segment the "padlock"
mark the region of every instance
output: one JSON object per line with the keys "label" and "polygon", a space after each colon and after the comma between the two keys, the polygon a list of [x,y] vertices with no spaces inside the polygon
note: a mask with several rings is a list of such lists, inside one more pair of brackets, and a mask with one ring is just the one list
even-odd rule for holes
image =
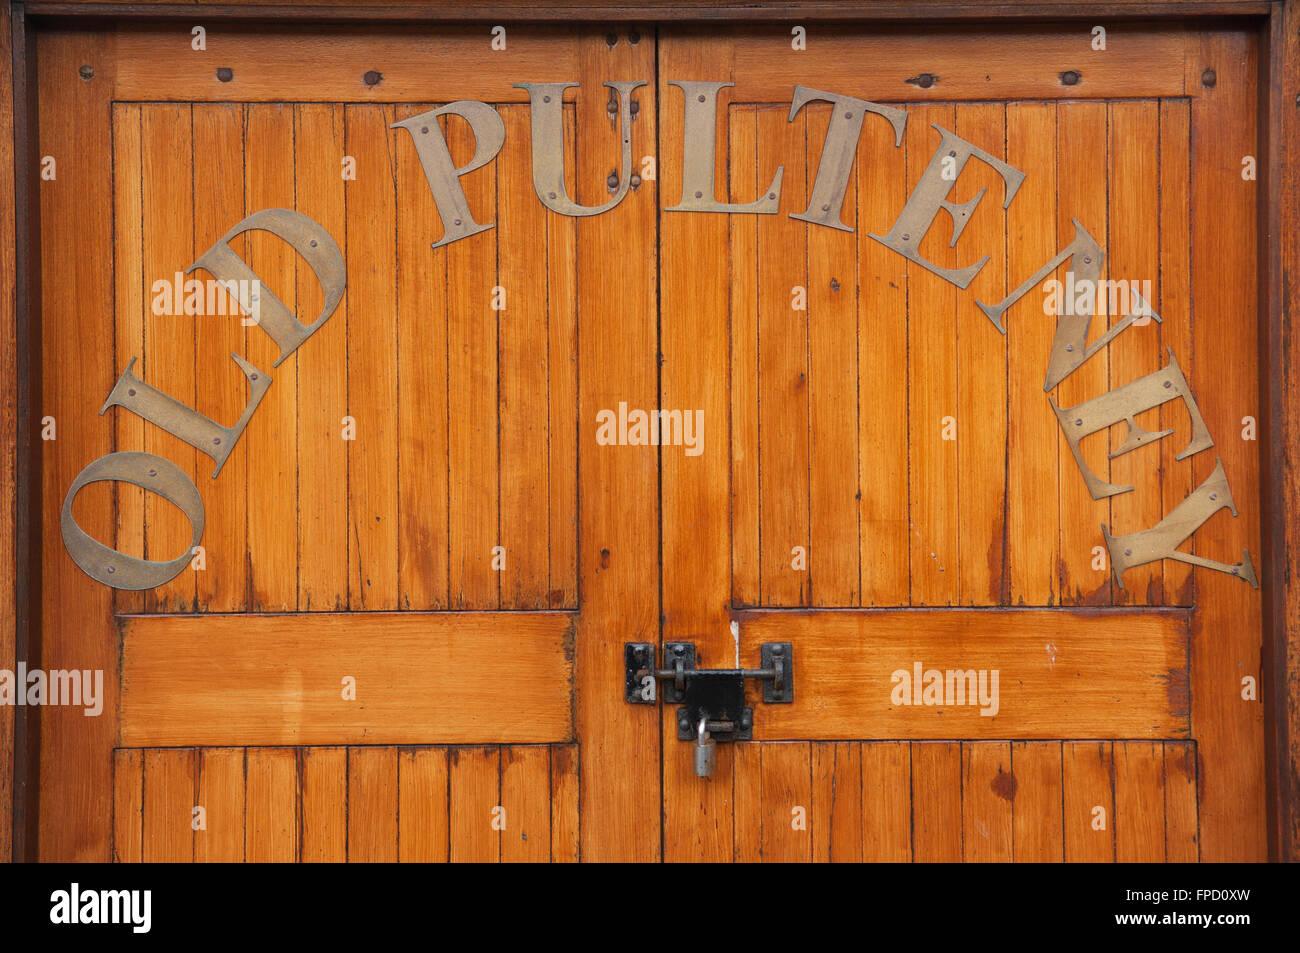
{"label": "padlock", "polygon": [[694,750],[695,773],[699,777],[709,777],[714,774],[716,766],[716,743],[709,735],[707,728],[707,717],[701,717],[698,726],[696,743]]}

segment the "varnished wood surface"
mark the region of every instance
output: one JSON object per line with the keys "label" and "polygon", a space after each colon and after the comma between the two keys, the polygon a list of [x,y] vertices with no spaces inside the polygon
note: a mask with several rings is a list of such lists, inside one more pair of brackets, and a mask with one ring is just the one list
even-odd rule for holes
{"label": "varnished wood surface", "polygon": [[448,862],[570,862],[578,860],[578,806],[576,745],[492,746],[472,747],[234,747],[119,749],[113,752],[113,860],[119,862],[289,862]]}
{"label": "varnished wood surface", "polygon": [[[0,369],[6,382],[0,394],[0,493],[0,577],[16,579],[17,540],[18,416],[19,376],[16,372],[18,349],[15,194],[13,189],[15,133],[13,99],[12,13],[9,7],[0,8],[0,224]],[[13,811],[15,791],[15,712],[7,707],[0,711],[0,859],[10,859],[13,847]],[[12,669],[16,660],[17,610],[14,587],[7,585],[0,591],[0,667]]]}
{"label": "varnished wood surface", "polygon": [[[252,859],[659,859],[1225,859],[1263,854],[1263,705],[1241,698],[1241,676],[1260,677],[1261,598],[1237,580],[1167,561],[1133,571],[1122,590],[1093,565],[1100,522],[1130,532],[1168,512],[1223,456],[1241,515],[1219,515],[1186,548],[1222,560],[1260,551],[1259,460],[1239,421],[1259,410],[1255,299],[1255,191],[1240,175],[1240,156],[1259,150],[1252,36],[1133,27],[1152,53],[1141,65],[1117,29],[1113,59],[1066,90],[1067,48],[1028,27],[1001,38],[1023,54],[1020,72],[972,74],[969,54],[893,36],[859,82],[865,39],[834,57],[775,63],[764,31],[620,33],[521,30],[517,54],[543,78],[583,82],[566,116],[566,166],[578,201],[600,203],[620,155],[599,84],[613,76],[660,78],[639,91],[632,157],[656,156],[659,168],[610,213],[576,222],[542,211],[532,195],[523,91],[509,90],[480,30],[450,30],[445,53],[466,52],[463,78],[419,68],[421,34],[406,30],[390,44],[273,30],[253,41],[287,56],[232,59],[235,81],[221,85],[207,61],[161,69],[165,31],[122,29],[110,39],[72,33],[42,37],[42,148],[61,157],[58,185],[41,187],[46,316],[77,332],[43,338],[45,401],[62,429],[43,466],[46,665],[102,665],[112,689],[100,721],[56,709],[45,714],[42,854],[62,857],[144,859],[201,854]],[[149,282],[183,268],[239,215],[269,204],[302,209],[347,243],[349,295],[327,327],[287,363],[221,479],[211,482],[192,449],[125,413],[93,414],[134,348],[146,378],[224,421],[243,405],[229,350],[271,363],[260,331],[149,315]],[[1181,436],[1107,462],[1122,433],[1093,441],[1097,472],[1138,485],[1129,498],[1091,502],[1041,391],[1050,332],[1035,292],[1009,313],[1005,339],[971,303],[998,297],[1068,242],[1073,216],[1106,239],[1110,277],[1152,277],[1163,325],[1132,329],[1055,391],[1066,406],[1149,371],[1174,347],[1217,442],[1214,452],[1175,462]],[[196,475],[209,507],[208,566],[150,594],[107,596],[62,555],[53,504],[82,465],[112,447],[162,451]],[[759,641],[796,642],[797,704],[755,707],[758,743],[725,747],[715,779],[696,780],[673,716],[622,702],[622,641],[695,640],[709,666],[754,659]],[[1029,175],[1005,216],[999,178],[973,161],[952,198],[989,192],[955,250],[935,228],[923,251],[948,265],[994,256],[970,292],[960,292],[868,238],[888,229],[938,140],[930,121],[952,129]],[[438,216],[398,120],[451,98],[492,99],[510,130],[505,151],[463,184],[497,229],[434,253]],[[844,207],[855,233],[808,227],[787,215],[806,206],[831,110],[817,103],[788,118],[793,82],[908,106],[904,146],[867,120]],[[665,213],[680,193],[681,92],[666,81],[700,73],[736,81],[719,106],[718,198],[751,201],[784,165],[782,215],[757,218]],[[97,487],[77,502],[83,525],[128,550],[156,553],[185,545],[183,522],[134,489]],[[622,402],[706,410],[704,455],[595,445],[593,414]],[[927,668],[1001,669],[1001,712],[923,707],[888,713],[888,673],[918,660]],[[308,270],[272,238],[252,235],[235,247],[300,316],[315,315],[320,294]],[[195,791],[244,823],[192,838],[149,805],[195,799]],[[310,687],[351,675],[389,689],[376,707],[312,707]],[[517,843],[480,824],[496,806],[551,836]],[[112,151],[63,144],[71,125],[99,130]],[[1147,427],[1187,425],[1173,404],[1141,418]],[[462,163],[473,146],[459,124],[447,126],[453,154]],[[114,609],[125,617],[119,705]],[[809,310],[791,312],[791,285],[807,289]],[[338,438],[343,415],[358,422],[358,441]],[[496,285],[508,290],[505,312],[485,304]],[[338,176],[342,155],[357,160],[358,180]],[[505,572],[490,565],[498,541],[508,546]],[[808,570],[791,567],[792,546],[807,548]],[[930,88],[904,81],[922,70],[940,77]]]}
{"label": "varnished wood surface", "polygon": [[[1084,614],[1064,611],[880,610],[869,612],[752,612],[739,614],[742,666],[758,668],[758,648],[763,642],[791,641],[794,646],[794,703],[762,706],[755,690],[757,739],[964,738],[1185,738],[1189,736],[1188,612],[1181,610]],[[907,672],[909,686],[918,661],[924,671],[998,673],[998,708],[987,717],[969,698],[957,705],[945,695],[946,704],[918,703],[919,687],[908,705],[894,703],[895,672]],[[722,667],[727,658],[706,659],[708,666]]]}
{"label": "varnished wood surface", "polygon": [[[191,745],[387,744],[415,742],[560,741],[572,739],[573,617],[566,613],[445,613],[313,614],[272,615],[142,616],[122,620],[121,744],[132,747]],[[355,697],[347,697],[345,680],[351,679]]]}

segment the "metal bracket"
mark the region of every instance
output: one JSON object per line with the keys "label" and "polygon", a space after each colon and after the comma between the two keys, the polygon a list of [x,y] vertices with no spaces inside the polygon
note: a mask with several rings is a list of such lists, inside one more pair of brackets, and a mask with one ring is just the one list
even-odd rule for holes
{"label": "metal bracket", "polygon": [[697,655],[694,643],[670,642],[664,645],[666,666],[661,669],[656,666],[656,646],[651,643],[625,643],[625,701],[635,704],[653,704],[657,700],[658,686],[662,682],[663,701],[681,705],[677,713],[679,740],[695,739],[701,721],[705,722],[709,735],[718,741],[751,740],[754,711],[744,705],[744,685],[746,678],[762,681],[764,704],[790,704],[794,699],[791,643],[766,643],[761,646],[761,669],[700,669],[696,667]]}

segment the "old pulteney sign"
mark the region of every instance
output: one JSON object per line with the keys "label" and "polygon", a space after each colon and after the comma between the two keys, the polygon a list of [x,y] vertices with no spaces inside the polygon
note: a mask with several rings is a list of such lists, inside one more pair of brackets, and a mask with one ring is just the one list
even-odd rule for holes
{"label": "old pulteney sign", "polygon": [[[280,347],[280,364],[327,321],[344,296],[345,264],[337,243],[320,225],[298,212],[272,209],[256,212],[238,223],[190,267],[207,271],[235,295],[240,306]],[[87,535],[72,517],[72,503],[83,486],[98,481],[126,481],[171,501],[189,517],[194,547],[202,538],[205,514],[197,485],[174,463],[146,452],[112,452],[89,464],[70,485],[62,508],[61,533],[70,556],[86,574],[115,589],[148,589],[165,583],[186,568],[189,550],[167,561],[127,556]],[[394,123],[410,134],[444,227],[434,250],[491,229],[494,223],[477,221],[460,182],[461,177],[493,161],[506,142],[505,125],[497,111],[483,102],[460,101]],[[1069,408],[1050,403],[1094,501],[1133,490],[1098,477],[1083,460],[1080,441],[1123,421],[1128,425],[1127,438],[1109,455],[1114,458],[1173,433],[1148,431],[1135,422],[1138,414],[1180,399],[1190,415],[1192,434],[1177,460],[1207,450],[1214,444],[1173,350],[1165,366]],[[974,158],[994,169],[1004,182],[1004,210],[1014,200],[1026,174],[936,124],[941,141],[895,222],[870,237],[961,289],[967,288],[989,256],[961,268],[943,268],[920,255],[921,242],[942,210],[952,218],[951,245],[955,246],[985,191],[960,204],[947,199],[966,164]],[[1144,299],[1091,343],[1087,340],[1095,296],[1102,293],[1104,250],[1081,223],[1074,221],[1074,240],[999,303],[977,302],[999,332],[1006,333],[1003,315],[1019,299],[1068,260],[1072,266],[1071,305],[1078,294],[1081,306],[1060,308],[1043,390],[1050,391],[1140,318],[1160,320]],[[607,82],[621,140],[621,168],[609,176],[610,199],[600,206],[578,205],[566,190],[563,142],[563,95],[577,83],[521,83],[531,102],[532,185],[545,208],[564,216],[595,216],[617,207],[633,184],[631,141],[632,93],[645,81]],[[789,120],[811,101],[834,106],[806,209],[790,215],[811,224],[851,231],[840,218],[862,130],[868,118],[888,124],[895,149],[902,144],[908,112],[843,95],[795,86]],[[1221,461],[1204,482],[1153,527],[1118,537],[1101,527],[1117,583],[1129,568],[1168,558],[1236,576],[1259,588],[1248,551],[1234,564],[1179,552],[1178,547],[1221,508],[1237,513]],[[131,358],[100,411],[120,405],[212,457],[215,479],[273,381],[269,375],[238,355],[231,355],[247,380],[250,396],[238,422],[227,428],[136,377]],[[684,187],[678,203],[664,211],[768,215],[778,214],[784,167],[778,167],[760,198],[745,204],[718,201],[715,193],[717,94],[728,82],[672,81],[684,95]],[[310,324],[302,324],[272,292],[262,297],[260,280],[228,244],[238,235],[259,228],[283,238],[311,268],[324,292],[324,307]],[[466,165],[456,168],[438,119],[453,114],[468,123],[475,140],[474,156]]]}

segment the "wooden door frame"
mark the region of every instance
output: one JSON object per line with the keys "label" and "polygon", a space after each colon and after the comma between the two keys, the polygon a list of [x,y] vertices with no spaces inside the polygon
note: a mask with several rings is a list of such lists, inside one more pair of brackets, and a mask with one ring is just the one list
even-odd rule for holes
{"label": "wooden door frame", "polygon": [[[806,5],[772,0],[694,4],[673,0],[646,0],[622,7],[600,0],[509,2],[475,5],[455,0],[383,0],[383,6],[356,6],[348,0],[259,0],[240,6],[216,3],[182,5],[156,0],[100,0],[89,2],[0,0],[0,382],[0,575],[12,582],[0,588],[0,668],[12,669],[19,658],[39,661],[40,638],[32,619],[40,602],[40,580],[29,576],[33,550],[31,514],[39,508],[39,419],[29,400],[39,385],[39,369],[33,361],[35,302],[39,302],[39,215],[34,196],[38,161],[32,129],[35,113],[34,57],[28,55],[35,30],[44,25],[90,22],[197,19],[313,23],[372,21],[409,22],[556,22],[757,21],[775,24],[834,20],[889,21],[919,27],[950,20],[1144,19],[1177,21],[1214,16],[1247,17],[1261,41],[1259,120],[1263,134],[1259,200],[1259,293],[1267,317],[1260,325],[1262,576],[1270,581],[1264,607],[1262,686],[1265,720],[1267,820],[1270,860],[1300,860],[1300,465],[1287,462],[1300,454],[1300,163],[1300,0],[1110,0],[1038,0],[1022,3],[999,0],[824,0]],[[30,861],[36,854],[39,711],[0,708],[0,857]]]}

